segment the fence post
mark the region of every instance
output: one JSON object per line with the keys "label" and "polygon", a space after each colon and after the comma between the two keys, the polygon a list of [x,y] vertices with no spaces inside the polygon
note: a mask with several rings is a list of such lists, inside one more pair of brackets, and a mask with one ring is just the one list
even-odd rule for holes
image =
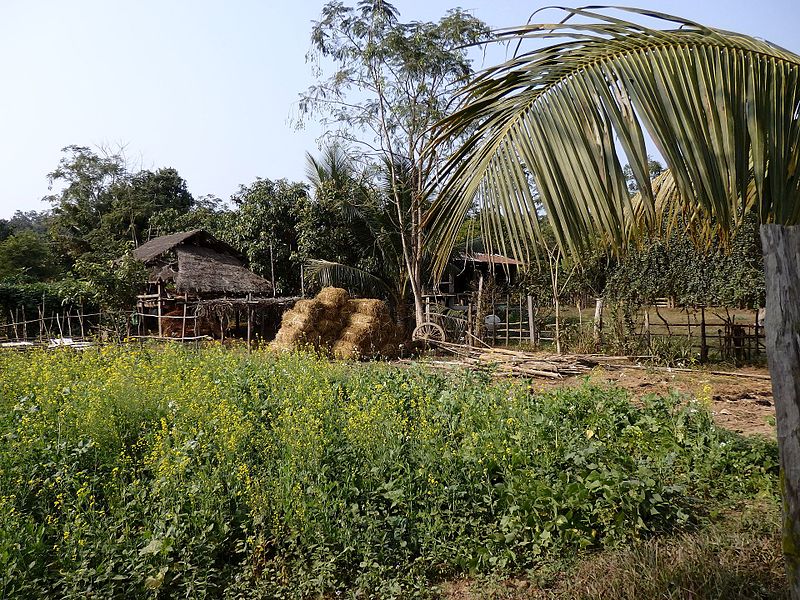
{"label": "fence post", "polygon": [[701,305],[701,345],[700,362],[704,363],[708,362],[708,350],[706,334],[706,323],[704,306]]}
{"label": "fence post", "polygon": [[602,297],[598,297],[596,300],[593,328],[595,347],[599,350],[602,344],[602,328],[603,324],[602,319],[603,307],[604,301]]}
{"label": "fence post", "polygon": [[508,294],[506,299],[505,322],[506,327],[505,336],[505,345],[508,346],[509,344],[510,315],[510,297]]}
{"label": "fence post", "polygon": [[527,297],[528,323],[529,335],[531,345],[535,346],[536,342],[535,335],[535,325],[533,317],[533,297],[529,295]]}

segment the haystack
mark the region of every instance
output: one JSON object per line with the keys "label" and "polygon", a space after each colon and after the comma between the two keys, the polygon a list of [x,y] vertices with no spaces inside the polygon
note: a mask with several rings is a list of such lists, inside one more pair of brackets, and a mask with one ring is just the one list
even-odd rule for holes
{"label": "haystack", "polygon": [[402,338],[397,335],[401,329],[393,323],[387,306],[383,301],[374,299],[350,299],[345,289],[329,287],[321,290],[314,300],[300,300],[294,308],[284,314],[280,331],[272,345],[277,349],[294,349],[305,346],[312,346],[316,349],[331,352],[335,358],[352,359],[381,355],[393,357]]}

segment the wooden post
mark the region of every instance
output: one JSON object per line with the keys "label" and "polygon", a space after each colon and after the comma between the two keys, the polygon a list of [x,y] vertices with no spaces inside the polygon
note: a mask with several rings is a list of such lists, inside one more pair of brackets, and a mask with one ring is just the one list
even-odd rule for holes
{"label": "wooden post", "polygon": [[527,297],[528,323],[529,335],[531,345],[535,346],[536,342],[535,333],[535,325],[533,315],[533,297],[529,295]]}
{"label": "wooden post", "polygon": [[276,297],[275,272],[274,274],[274,264],[273,245],[271,241],[269,247],[270,255],[271,276],[272,284],[272,292],[273,297]]}
{"label": "wooden post", "polygon": [[692,338],[691,329],[691,324],[689,308],[687,307],[686,306],[687,324],[687,339],[688,339],[690,343]]}
{"label": "wooden post", "polygon": [[651,351],[651,335],[650,326],[649,311],[649,307],[646,306],[644,313],[644,322],[645,336],[647,347],[648,354]]}
{"label": "wooden post", "polygon": [[[78,317],[80,328],[81,335],[81,339],[85,339],[85,334],[83,316],[83,305],[82,300],[79,306]],[[138,314],[137,316],[137,321],[138,319]]]}
{"label": "wooden post", "polygon": [[249,353],[251,350],[251,307],[248,299],[247,310],[247,347]]}
{"label": "wooden post", "polygon": [[473,335],[472,326],[472,316],[473,318],[472,303],[470,302],[468,303],[467,318],[467,343],[468,347],[472,347],[472,339]]}
{"label": "wooden post", "polygon": [[184,341],[186,330],[187,311],[188,299],[188,290],[184,295],[183,315],[181,331],[181,337],[182,341]]}
{"label": "wooden post", "polygon": [[162,286],[160,280],[157,285],[158,297],[157,311],[158,325],[158,336],[162,337],[163,333],[162,332]]}
{"label": "wooden post", "polygon": [[776,414],[776,422],[780,464],[780,487],[783,497],[783,536],[782,543],[791,597],[794,600],[800,599],[800,334],[800,227],[767,224],[760,226],[766,288],[766,317],[765,321],[766,347]]}
{"label": "wooden post", "polygon": [[701,343],[700,362],[704,363],[708,362],[708,350],[706,332],[706,328],[705,311],[704,306],[701,306]]}
{"label": "wooden post", "polygon": [[22,333],[23,331],[23,341],[27,341],[27,322],[25,310],[25,305],[23,304],[21,308],[23,324]]}
{"label": "wooden post", "polygon": [[757,357],[760,353],[760,346],[759,337],[760,333],[759,316],[759,311],[758,307],[755,311],[754,335],[755,339],[755,354]]}
{"label": "wooden post", "polygon": [[596,348],[599,350],[602,344],[602,325],[603,327],[602,319],[604,299],[600,297],[596,298],[596,302],[593,327],[594,340]]}
{"label": "wooden post", "polygon": [[523,338],[523,308],[522,295],[520,292],[518,306],[519,323],[519,327],[517,331],[518,344],[520,344]]}
{"label": "wooden post", "polygon": [[483,273],[479,271],[479,275],[475,321],[475,328],[474,335],[478,338],[482,339],[483,337],[484,326],[483,315]]}
{"label": "wooden post", "polygon": [[509,338],[510,320],[509,316],[510,308],[510,297],[508,294],[506,299],[505,322],[505,345],[508,346],[509,344]]}
{"label": "wooden post", "polygon": [[492,289],[491,306],[491,314],[493,317],[492,324],[492,345],[495,346],[497,342],[497,332],[496,313],[495,294],[494,289]]}

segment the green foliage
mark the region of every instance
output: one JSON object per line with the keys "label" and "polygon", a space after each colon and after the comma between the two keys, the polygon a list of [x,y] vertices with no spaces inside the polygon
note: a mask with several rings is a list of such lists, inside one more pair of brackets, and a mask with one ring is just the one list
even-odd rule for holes
{"label": "green foliage", "polygon": [[[394,222],[393,233],[401,238],[400,248],[404,273],[414,297],[417,322],[422,319],[423,264],[426,250],[422,214],[427,204],[423,197],[423,189],[432,179],[439,162],[436,158],[422,156],[431,139],[432,125],[446,114],[450,101],[473,71],[466,47],[489,36],[489,30],[483,22],[461,9],[452,9],[437,22],[401,23],[398,10],[386,1],[361,1],[353,8],[334,0],[324,5],[320,19],[312,25],[310,58],[315,67],[319,82],[301,95],[300,118],[316,115],[331,135],[358,148],[363,161],[381,165],[387,180],[388,215]],[[333,71],[324,75],[322,65],[333,63]]]}
{"label": "green foliage", "polygon": [[114,260],[102,262],[82,257],[77,260],[74,268],[75,272],[86,285],[91,292],[91,299],[92,303],[105,309],[110,310],[134,306],[136,294],[140,293],[143,288],[148,276],[147,269],[143,263],[134,259],[132,254],[128,253],[119,258]]}
{"label": "green foliage", "polygon": [[295,255],[298,248],[298,218],[309,199],[306,184],[291,182],[285,179],[275,181],[259,178],[248,186],[242,185],[232,199],[235,209],[224,214],[224,220],[219,231],[223,240],[233,245],[247,256],[250,268],[260,275],[272,280],[272,270],[274,265],[274,284],[278,293],[288,295],[300,290],[300,261]]}
{"label": "green foliage", "polygon": [[42,234],[27,230],[23,230],[9,236],[0,243],[0,279],[11,278],[21,278],[29,280],[49,280],[61,274],[63,267],[49,242],[48,238]]}
{"label": "green foliage", "polygon": [[757,220],[751,215],[725,245],[718,237],[710,247],[699,247],[684,230],[675,230],[669,235],[648,238],[621,258],[609,277],[606,293],[610,298],[636,304],[652,304],[657,297],[670,297],[684,305],[704,305],[743,308],[756,308],[764,305],[765,286]]}
{"label": "green foliage", "polygon": [[177,217],[188,212],[195,204],[185,182],[174,168],[162,168],[153,172],[146,170],[130,173],[123,153],[96,152],[88,148],[73,145],[62,149],[65,154],[56,169],[48,175],[51,187],[60,186],[60,191],[46,198],[53,206],[49,232],[72,262],[87,254],[92,254],[91,260],[111,260],[122,255],[126,243],[138,244],[146,241],[152,230],[150,219],[156,214],[171,211]]}
{"label": "green foliage", "polygon": [[522,383],[493,383],[469,372],[441,378],[418,368],[400,370],[380,365],[332,364],[309,355],[231,352],[216,346],[203,350],[102,347],[75,354],[69,351],[0,354],[0,595],[17,598],[143,597],[290,598],[352,594],[368,597],[423,597],[431,594],[432,581],[454,574],[515,571],[582,548],[617,544],[659,533],[692,521],[719,500],[777,492],[777,452],[774,442],[744,439],[716,429],[702,405],[675,398],[652,398],[635,407],[620,390],[586,387],[536,395]]}

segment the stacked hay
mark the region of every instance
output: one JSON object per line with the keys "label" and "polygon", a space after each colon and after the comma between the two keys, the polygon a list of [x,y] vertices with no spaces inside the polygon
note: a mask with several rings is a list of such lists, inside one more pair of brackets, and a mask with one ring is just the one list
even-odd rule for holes
{"label": "stacked hay", "polygon": [[396,354],[399,342],[402,338],[401,330],[395,326],[385,302],[379,300],[365,299],[351,300],[344,289],[329,287],[324,289],[312,300],[299,300],[294,308],[284,313],[281,328],[272,346],[277,349],[289,350],[309,346],[325,351],[330,350],[336,358],[348,359],[380,355],[389,356]]}
{"label": "stacked hay", "polygon": [[378,355],[391,356],[396,353],[397,340],[396,329],[386,304],[382,301],[371,299],[349,300],[348,305],[350,313],[338,339],[333,346],[333,354],[337,358],[347,359]]}
{"label": "stacked hay", "polygon": [[294,307],[283,314],[280,330],[272,344],[274,348],[282,350],[290,350],[298,348],[312,346],[317,349],[320,344],[321,333],[319,329],[319,323],[325,308],[323,304],[316,300],[304,300],[297,301]]}

